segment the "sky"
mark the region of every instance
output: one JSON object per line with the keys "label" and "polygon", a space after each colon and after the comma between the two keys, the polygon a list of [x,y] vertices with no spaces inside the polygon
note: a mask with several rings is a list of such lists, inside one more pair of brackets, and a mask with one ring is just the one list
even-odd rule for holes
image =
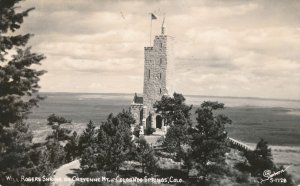
{"label": "sky", "polygon": [[159,34],[163,17],[165,17],[166,34],[174,38],[174,61],[168,62],[175,64],[174,76],[175,91],[187,95],[233,96],[290,99],[300,99],[300,1],[264,0],[162,0],[126,0],[122,1],[112,0],[26,0],[20,4],[23,9],[31,7],[37,8],[29,14],[21,28],[21,32],[29,32],[35,35],[31,40],[29,44],[34,52],[43,53],[47,58],[42,63],[41,68],[48,71],[41,79],[41,92],[80,92],[103,93],[143,93],[143,81],[144,47],[149,45],[150,21],[150,12],[154,13],[158,18],[152,22],[152,36]]}

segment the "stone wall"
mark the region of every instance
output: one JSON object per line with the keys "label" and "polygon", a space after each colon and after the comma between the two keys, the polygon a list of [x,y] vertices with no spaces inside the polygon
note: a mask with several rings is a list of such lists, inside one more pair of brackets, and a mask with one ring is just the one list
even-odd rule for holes
{"label": "stone wall", "polygon": [[143,102],[144,106],[146,106],[148,111],[147,116],[155,111],[153,109],[153,104],[158,100],[160,100],[163,95],[168,93],[166,86],[168,57],[167,52],[168,48],[167,47],[167,43],[168,37],[164,35],[160,35],[155,37],[153,47],[145,47],[144,52],[145,59],[144,66],[144,77]]}
{"label": "stone wall", "polygon": [[136,122],[135,124],[138,125],[140,125],[142,121],[143,116],[142,115],[143,104],[138,104],[132,103],[130,106],[130,111],[134,118],[135,118]]}
{"label": "stone wall", "polygon": [[167,60],[166,79],[166,87],[168,91],[168,95],[172,97],[175,89],[174,72],[174,66],[175,62],[173,44],[174,46],[174,38],[168,36],[167,44],[167,48],[166,52]]}

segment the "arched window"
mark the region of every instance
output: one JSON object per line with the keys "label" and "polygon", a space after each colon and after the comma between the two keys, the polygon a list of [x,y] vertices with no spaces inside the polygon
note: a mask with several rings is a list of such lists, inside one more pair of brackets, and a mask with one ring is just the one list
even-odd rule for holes
{"label": "arched window", "polygon": [[150,79],[150,68],[148,71],[148,79]]}
{"label": "arched window", "polygon": [[160,48],[162,48],[163,44],[161,42],[160,44]]}
{"label": "arched window", "polygon": [[160,80],[162,78],[162,74],[160,72]]}
{"label": "arched window", "polygon": [[162,65],[162,58],[160,58],[160,65]]}
{"label": "arched window", "polygon": [[162,92],[160,87],[160,89],[160,95]]}

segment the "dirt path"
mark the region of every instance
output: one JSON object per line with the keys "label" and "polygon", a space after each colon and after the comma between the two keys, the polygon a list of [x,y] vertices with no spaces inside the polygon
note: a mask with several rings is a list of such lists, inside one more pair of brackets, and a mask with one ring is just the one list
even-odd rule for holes
{"label": "dirt path", "polygon": [[77,175],[76,171],[80,169],[80,164],[79,160],[75,160],[67,164],[62,165],[62,166],[55,170],[54,181],[51,185],[52,186],[71,186],[75,184],[75,182],[71,180],[72,177]]}

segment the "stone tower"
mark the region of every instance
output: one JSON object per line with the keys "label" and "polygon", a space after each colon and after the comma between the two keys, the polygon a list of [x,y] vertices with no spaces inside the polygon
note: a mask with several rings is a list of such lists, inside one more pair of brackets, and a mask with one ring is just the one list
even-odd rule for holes
{"label": "stone tower", "polygon": [[173,89],[168,87],[167,85],[172,85],[173,73],[173,65],[172,52],[172,48],[170,44],[171,38],[164,34],[164,29],[163,25],[161,35],[155,36],[153,46],[147,47],[144,48],[144,76],[143,99],[143,103],[144,117],[143,125],[147,126],[151,125],[151,127],[156,128],[161,128],[162,124],[156,122],[161,122],[161,118],[159,114],[155,113],[153,106],[155,102],[161,100],[161,97],[164,95],[172,94]]}
{"label": "stone tower", "polygon": [[155,36],[153,47],[145,47],[144,52],[145,57],[144,66],[144,80],[143,95],[144,101],[143,105],[147,107],[149,112],[153,112],[153,104],[158,100],[160,100],[163,95],[168,93],[166,86],[167,56],[167,36],[163,35]]}
{"label": "stone tower", "polygon": [[131,112],[134,114],[136,119],[143,127],[162,128],[163,124],[162,119],[159,113],[155,113],[153,106],[155,102],[161,100],[162,95],[168,95],[173,93],[173,87],[171,82],[173,82],[173,59],[171,54],[172,48],[170,44],[172,39],[172,38],[164,34],[164,27],[162,27],[161,35],[155,36],[153,46],[147,47],[144,48],[144,78],[143,93],[143,97],[139,97],[135,95],[133,102],[131,105]]}

